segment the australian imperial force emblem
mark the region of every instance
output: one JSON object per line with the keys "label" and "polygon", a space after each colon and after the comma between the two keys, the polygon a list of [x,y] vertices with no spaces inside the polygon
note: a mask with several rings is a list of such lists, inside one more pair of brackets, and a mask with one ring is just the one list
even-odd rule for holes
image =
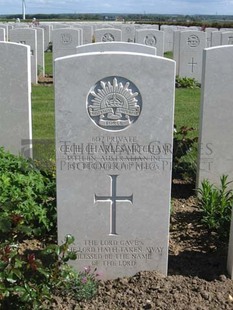
{"label": "australian imperial force emblem", "polygon": [[141,95],[137,87],[130,81],[122,77],[108,77],[101,80],[94,85],[90,90],[87,97],[87,110],[90,117],[95,124],[100,127],[106,130],[115,131],[125,129],[137,120],[141,112],[142,106],[142,102]]}

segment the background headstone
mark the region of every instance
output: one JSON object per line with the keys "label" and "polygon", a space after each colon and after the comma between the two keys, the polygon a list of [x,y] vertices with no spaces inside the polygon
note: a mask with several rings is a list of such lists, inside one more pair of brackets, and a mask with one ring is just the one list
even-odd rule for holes
{"label": "background headstone", "polygon": [[119,29],[109,28],[105,28],[103,29],[96,29],[94,32],[94,36],[95,42],[109,42],[118,41],[122,41],[122,31]]}
{"label": "background headstone", "polygon": [[222,36],[221,37],[221,44],[224,45],[233,45],[233,31],[229,31],[225,32],[221,32]]}
{"label": "background headstone", "polygon": [[0,135],[0,146],[4,146],[5,149],[16,155],[20,155],[22,148],[22,140],[27,140],[27,145],[30,149],[27,152],[28,156],[32,156],[32,149],[30,147],[32,136],[31,105],[30,56],[30,47],[23,45],[14,43],[0,42],[0,87],[1,91],[0,102],[0,122],[1,126]]}
{"label": "background headstone", "polygon": [[133,25],[123,25],[121,26],[122,34],[122,41],[127,42],[134,42],[135,40],[135,26]]}
{"label": "background headstone", "polygon": [[56,29],[52,31],[53,51],[53,60],[54,60],[59,57],[75,54],[76,54],[76,46],[80,45],[80,31],[79,29],[67,28],[63,28],[59,29]]}
{"label": "background headstone", "polygon": [[212,32],[211,33],[211,45],[212,47],[217,46],[223,45],[221,43],[221,39],[222,33],[219,31],[214,31]]}
{"label": "background headstone", "polygon": [[206,46],[206,33],[199,31],[180,31],[180,36],[179,40],[180,44],[179,51],[179,77],[185,77],[194,78],[201,83],[202,73],[202,58],[203,50]]}
{"label": "background headstone", "polygon": [[5,29],[0,27],[0,41],[5,41],[5,37],[6,37],[5,33]]}
{"label": "background headstone", "polygon": [[233,180],[233,149],[231,132],[233,132],[233,105],[232,101],[233,95],[232,81],[233,77],[233,46],[220,46],[218,47],[209,48],[204,50],[203,62],[203,75],[202,94],[199,133],[199,152],[197,186],[199,186],[204,179],[208,179],[212,184],[219,185],[220,183],[220,177],[224,174],[229,176],[229,180]]}
{"label": "background headstone", "polygon": [[44,76],[45,74],[45,68],[44,51],[44,29],[40,28],[35,28],[37,32],[37,70],[38,76]]}
{"label": "background headstone", "polygon": [[9,32],[9,38],[11,42],[14,42],[22,44],[29,45],[31,49],[31,82],[36,84],[38,80],[37,75],[38,68],[37,65],[37,31],[34,29],[25,28],[21,29],[19,28],[17,29],[11,29]]}
{"label": "background headstone", "polygon": [[152,55],[156,55],[157,51],[155,47],[148,46],[141,44],[121,42],[109,42],[105,43],[101,42],[97,42],[97,43],[78,46],[76,49],[77,54],[82,53],[98,52],[115,51],[130,52],[139,53],[143,53]]}
{"label": "background headstone", "polygon": [[139,29],[141,30],[136,30],[135,38],[135,42],[140,44],[144,44],[148,46],[156,47],[158,56],[164,56],[164,35],[163,31],[159,31],[154,29]]}

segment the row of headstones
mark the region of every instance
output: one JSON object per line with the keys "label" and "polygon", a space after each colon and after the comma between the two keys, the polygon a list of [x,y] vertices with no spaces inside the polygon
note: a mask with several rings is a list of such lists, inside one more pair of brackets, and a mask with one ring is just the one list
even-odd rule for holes
{"label": "row of headstones", "polygon": [[[108,52],[104,53],[87,53],[65,57],[55,60],[55,90],[57,186],[58,236],[60,243],[67,233],[75,236],[78,258],[75,264],[78,270],[89,265],[103,273],[104,279],[132,275],[141,270],[155,270],[167,274],[169,226],[169,215],[171,191],[171,173],[174,106],[175,62],[167,59],[143,53]],[[232,166],[233,155],[231,138],[233,111],[231,107],[233,92],[231,85],[233,74],[233,45],[215,48],[205,49],[204,53],[202,103],[200,123],[198,185],[205,177],[217,185],[222,174],[226,174],[233,179]],[[32,139],[31,120],[30,47],[19,44],[0,42],[1,75],[0,120],[1,125],[0,144],[16,154],[20,151],[22,139]],[[233,231],[231,231],[229,247],[228,270],[232,276],[233,269]]]}
{"label": "row of headstones", "polygon": [[[6,42],[8,37],[8,30],[16,28],[21,28],[38,27],[44,29],[45,51],[48,47],[51,40],[52,42],[51,34],[52,30],[63,28],[77,28],[81,29],[82,33],[82,39],[81,37],[82,44],[88,44],[93,42],[93,38],[95,30],[107,28],[113,28],[121,30],[121,40],[124,42],[135,42],[136,40],[135,34],[137,30],[146,29],[159,30],[159,25],[145,25],[114,23],[111,24],[107,23],[75,23],[77,22],[69,23],[54,23],[53,22],[49,23],[27,24],[21,23],[14,23],[0,24],[0,28],[5,28],[5,36]],[[173,47],[173,32],[177,30],[192,30],[197,31],[202,30],[201,27],[191,27],[179,26],[171,25],[173,26],[162,25],[160,30],[164,31],[164,42],[165,40],[164,48],[165,52],[168,51],[172,51]],[[217,28],[206,28],[205,31],[207,35],[207,44],[206,42],[207,47],[219,45],[231,44],[228,39],[221,38],[221,32],[230,31],[232,30],[228,28],[221,28],[219,32]],[[111,32],[107,39],[111,39]],[[232,34],[230,40],[232,42]]]}
{"label": "row of headstones", "polygon": [[30,60],[31,66],[30,64],[31,70],[31,82],[36,84],[38,80],[38,76],[44,76],[45,74],[44,48],[44,30],[41,28],[22,28],[8,29],[7,36],[6,35],[5,29],[1,28],[2,27],[0,24],[0,41],[5,42],[9,41],[26,45],[30,47],[30,56],[31,54]]}
{"label": "row of headstones", "polygon": [[[0,41],[8,41],[20,43],[28,45],[31,47],[31,71],[32,83],[37,83],[38,75],[43,77],[45,72],[44,65],[44,52],[48,47],[51,40],[53,43],[53,59],[63,56],[74,54],[76,47],[84,44],[91,43],[93,39],[93,32],[95,37],[94,41],[122,41],[124,33],[128,35],[127,41],[133,41],[135,34],[135,27],[130,25],[118,25],[121,29],[106,28],[104,29],[97,29],[104,26],[100,24],[92,26],[84,25],[82,27],[78,24],[72,24],[77,28],[65,28],[59,29],[62,27],[71,27],[70,25],[62,24],[55,24],[49,25],[43,24],[39,25],[40,27],[29,28],[28,24],[19,24],[0,24]],[[152,46],[156,46],[158,55],[163,56],[164,50],[164,36],[162,31],[155,30],[155,34],[153,28],[149,31],[144,31],[136,32],[137,42]],[[154,29],[159,28],[155,24]],[[95,33],[92,31],[96,28]],[[52,30],[53,27],[56,30]]]}
{"label": "row of headstones", "polygon": [[[233,32],[211,31],[215,29],[209,28],[207,32],[191,30],[173,30],[176,28],[167,28],[172,29],[173,39],[173,58],[176,62],[176,75],[183,77],[187,77],[194,78],[201,83],[202,73],[202,57],[203,49],[208,46],[209,33],[212,38],[221,38],[221,44],[232,44]],[[36,28],[36,30],[23,28],[19,29],[9,30],[9,41],[24,43],[31,46],[32,55],[31,59],[32,63],[31,67],[32,71],[32,82],[36,84],[38,73],[44,76],[44,46],[43,42],[44,32],[41,28]],[[50,39],[53,41],[53,59],[64,56],[71,55],[76,53],[76,47],[83,45],[84,32],[83,28],[60,28],[64,25],[57,25],[57,29],[51,31],[49,25],[44,25],[44,29],[50,30],[46,33],[51,33]],[[158,56],[164,56],[165,36],[165,32],[154,29],[136,29],[131,25],[118,25],[118,27],[126,27],[123,29],[131,29],[131,35],[133,32],[134,41],[140,44],[156,47]],[[94,33],[96,42],[109,42],[122,41],[122,37],[123,31],[119,29],[109,28],[96,29]],[[89,43],[90,41],[92,32],[89,32]],[[89,30],[93,26],[89,26]],[[217,44],[216,39],[214,44]]]}

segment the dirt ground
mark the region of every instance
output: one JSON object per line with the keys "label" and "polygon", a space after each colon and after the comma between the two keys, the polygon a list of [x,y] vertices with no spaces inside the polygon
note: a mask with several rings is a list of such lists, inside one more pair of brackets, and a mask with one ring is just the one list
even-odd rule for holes
{"label": "dirt ground", "polygon": [[197,201],[191,186],[174,182],[173,187],[172,211],[170,233],[169,264],[168,276],[166,277],[155,272],[148,272],[146,271],[138,273],[132,277],[100,282],[97,295],[92,300],[84,302],[78,304],[72,300],[55,297],[54,302],[53,309],[71,310],[86,309],[105,310],[142,309],[187,310],[212,310],[233,309],[233,282],[229,277],[226,271],[227,247],[227,242],[219,241],[216,235],[204,228],[200,220],[200,212],[197,206]]}

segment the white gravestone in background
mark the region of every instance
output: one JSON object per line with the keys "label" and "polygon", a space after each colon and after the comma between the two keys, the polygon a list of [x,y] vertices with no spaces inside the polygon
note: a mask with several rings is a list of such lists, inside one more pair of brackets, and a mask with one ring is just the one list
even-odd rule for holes
{"label": "white gravestone in background", "polygon": [[37,63],[38,71],[37,69],[38,76],[44,76],[45,74],[45,68],[44,51],[44,29],[40,28],[34,28],[37,32]]}
{"label": "white gravestone in background", "polygon": [[[233,45],[229,46],[222,46],[210,48],[204,51],[203,63],[203,84],[201,108],[200,128],[199,137],[199,153],[197,183],[199,187],[204,179],[208,179],[211,184],[220,185],[220,177],[224,175],[228,175],[228,181],[233,181],[233,146],[232,142],[233,122],[232,123],[233,115],[233,89],[232,85],[233,75]],[[232,215],[229,243],[227,267],[229,274],[233,280],[233,217]]]}
{"label": "white gravestone in background", "polygon": [[221,32],[221,45],[233,45],[233,31],[227,31],[225,32]]}
{"label": "white gravestone in background", "polygon": [[8,41],[8,25],[6,24],[0,24],[0,28],[4,28],[5,30],[5,40],[2,41]]}
{"label": "white gravestone in background", "polygon": [[121,25],[122,35],[122,41],[125,42],[134,42],[135,40],[135,26],[133,25],[129,25],[125,24],[127,25]]}
{"label": "white gravestone in background", "polygon": [[167,274],[169,227],[169,217],[171,186],[172,139],[173,129],[175,70],[175,61],[151,55],[119,52],[103,52],[74,55],[55,60],[56,141],[57,159],[57,197],[58,219],[58,238],[60,243],[68,233],[73,235],[76,241],[75,246],[78,258],[74,263],[78,271],[89,265],[101,272],[104,279],[108,279],[132,275],[141,270],[154,270]]}
{"label": "white gravestone in background", "polygon": [[233,158],[232,137],[231,132],[233,132],[233,104],[232,100],[233,96],[233,88],[231,82],[233,78],[233,46],[222,46],[205,49],[204,51],[203,64],[203,76],[202,93],[199,136],[200,147],[199,152],[198,172],[197,181],[199,187],[204,179],[208,179],[213,184],[220,185],[220,177],[224,174],[229,176],[229,180],[233,180]]}
{"label": "white gravestone in background", "polygon": [[136,30],[135,38],[135,42],[141,44],[146,44],[144,45],[155,47],[157,50],[157,55],[160,56],[164,56],[164,33],[165,32],[152,29],[139,29],[141,30]]}
{"label": "white gravestone in background", "polygon": [[6,38],[5,33],[5,29],[4,28],[0,28],[0,41],[5,41],[5,36]]}
{"label": "white gravestone in background", "polygon": [[22,44],[29,45],[31,48],[31,82],[36,84],[38,80],[37,73],[38,69],[37,64],[37,31],[34,29],[30,29],[24,28],[22,29],[19,28],[15,29],[11,29],[9,32],[9,38],[11,42],[14,42]]}
{"label": "white gravestone in background", "polygon": [[40,28],[44,29],[44,51],[46,51],[47,50],[49,46],[49,42],[51,42],[51,36],[52,26],[47,24],[40,24],[39,27]]}
{"label": "white gravestone in background", "polygon": [[194,78],[201,83],[202,73],[202,58],[203,50],[206,46],[206,33],[199,31],[181,31],[179,40],[180,44],[179,51],[179,77],[185,77]]}
{"label": "white gravestone in background", "polygon": [[75,54],[76,54],[76,46],[80,45],[80,39],[81,41],[80,34],[80,30],[78,29],[64,28],[60,29],[57,29],[52,31],[53,51],[53,60],[54,60],[59,57]]}
{"label": "white gravestone in background", "polygon": [[[0,135],[0,146],[4,146],[5,149],[16,155],[20,155],[22,148],[22,140],[27,140],[27,146],[31,144],[32,134],[31,107],[31,102],[30,57],[30,47],[23,45],[14,43],[0,42],[0,87],[1,91],[0,102],[0,122],[1,126]],[[32,156],[32,151],[31,149],[27,152],[28,156]]]}
{"label": "white gravestone in background", "polygon": [[223,45],[221,43],[222,35],[221,31],[215,31],[211,32],[211,47]]}
{"label": "white gravestone in background", "polygon": [[98,43],[84,45],[82,46],[78,46],[76,49],[77,54],[82,53],[98,52],[115,51],[130,52],[139,53],[143,53],[152,55],[156,55],[157,51],[155,47],[148,46],[141,44],[121,42],[109,42],[105,43],[101,42],[96,42]]}
{"label": "white gravestone in background", "polygon": [[94,36],[95,42],[109,42],[118,41],[122,41],[122,31],[119,29],[109,28],[105,28],[103,29],[96,29],[94,32]]}

